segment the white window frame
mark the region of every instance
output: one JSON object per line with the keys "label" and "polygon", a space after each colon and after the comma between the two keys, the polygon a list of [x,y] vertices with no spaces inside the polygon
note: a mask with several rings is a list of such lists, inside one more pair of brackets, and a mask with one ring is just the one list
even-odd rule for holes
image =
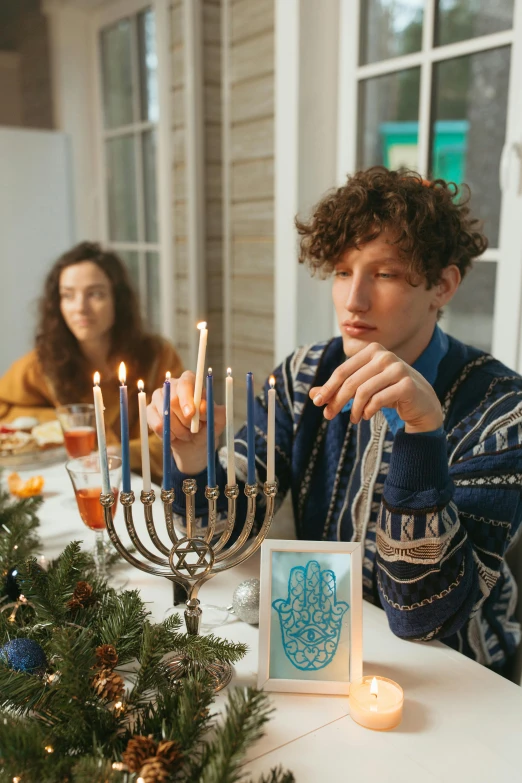
{"label": "white window frame", "polygon": [[[170,24],[168,0],[116,0],[110,3],[105,3],[94,12],[91,29],[91,41],[93,72],[93,95],[97,166],[98,214],[101,242],[116,251],[133,251],[143,255],[149,252],[159,253],[160,297],[161,316],[160,331],[167,339],[175,340],[175,328],[173,295],[174,266],[172,212],[172,156],[170,126],[170,49],[169,38]],[[140,121],[115,129],[105,129],[103,121],[103,92],[100,41],[100,31],[124,18],[133,17],[150,8],[155,11],[156,45],[158,60],[158,93],[159,117],[157,122]],[[156,170],[158,241],[154,243],[144,241],[130,242],[113,241],[109,238],[108,217],[108,199],[106,175],[105,142],[108,138],[145,131],[156,128],[157,136]],[[138,189],[138,237],[144,237],[144,226],[142,153],[136,149],[136,177]],[[139,294],[144,309],[147,301],[146,263],[140,263]],[[133,61],[134,77],[139,78],[137,61]]]}
{"label": "white window frame", "polygon": [[510,78],[507,108],[506,139],[502,155],[499,175],[502,198],[498,247],[489,248],[478,260],[498,262],[494,311],[492,351],[497,358],[516,369],[522,369],[522,233],[519,228],[522,217],[522,102],[517,94],[522,66],[522,0],[514,0],[514,16],[512,29],[442,46],[432,47],[437,0],[425,0],[422,43],[421,51],[359,66],[360,25],[360,0],[341,0],[340,33],[337,172],[339,185],[344,184],[347,172],[355,172],[357,160],[358,84],[362,80],[414,67],[421,67],[418,140],[418,168],[420,173],[427,174],[429,157],[431,91],[433,64],[441,61],[504,46],[511,46]]}

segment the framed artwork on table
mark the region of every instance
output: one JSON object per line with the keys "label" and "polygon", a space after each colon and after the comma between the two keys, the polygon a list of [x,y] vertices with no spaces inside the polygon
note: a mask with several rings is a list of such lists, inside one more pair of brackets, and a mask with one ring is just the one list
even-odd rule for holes
{"label": "framed artwork on table", "polygon": [[350,681],[362,678],[362,548],[360,543],[342,542],[264,540],[261,549],[261,565],[258,687],[271,691],[329,694],[348,694]]}

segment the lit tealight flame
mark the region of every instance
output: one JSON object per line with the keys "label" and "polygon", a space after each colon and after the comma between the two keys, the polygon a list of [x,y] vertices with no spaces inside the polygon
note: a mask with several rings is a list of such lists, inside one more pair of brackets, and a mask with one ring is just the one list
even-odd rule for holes
{"label": "lit tealight flame", "polygon": [[94,375],[93,381],[95,386],[99,386],[101,377],[99,372],[95,372]]}
{"label": "lit tealight flame", "polygon": [[378,685],[377,681],[375,677],[372,678],[370,689],[370,694],[376,697],[377,699],[378,693]]}
{"label": "lit tealight flame", "polygon": [[227,368],[227,376],[230,377],[232,376],[232,370],[229,366],[229,368]]}
{"label": "lit tealight flame", "polygon": [[166,380],[166,381],[170,381],[171,377],[171,373],[168,371],[167,371],[165,376]]}
{"label": "lit tealight flame", "polygon": [[200,330],[206,329],[207,325],[207,322],[203,321],[197,324],[197,328]]}
{"label": "lit tealight flame", "polygon": [[122,385],[124,385],[126,381],[126,368],[124,362],[121,362],[119,366],[119,379]]}
{"label": "lit tealight flame", "polygon": [[137,384],[138,388],[138,389],[141,393],[144,389],[144,384],[143,380],[138,380]]}
{"label": "lit tealight flame", "polygon": [[272,376],[270,376],[269,381],[270,388],[272,388],[272,390],[275,386],[275,378],[272,374]]}

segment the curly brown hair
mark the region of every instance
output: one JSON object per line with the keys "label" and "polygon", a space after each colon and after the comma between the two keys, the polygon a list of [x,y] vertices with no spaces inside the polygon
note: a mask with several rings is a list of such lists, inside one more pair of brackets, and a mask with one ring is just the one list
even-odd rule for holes
{"label": "curly brown hair", "polygon": [[481,223],[470,216],[469,204],[470,192],[467,186],[462,186],[466,198],[458,199],[460,191],[456,184],[439,179],[429,182],[412,170],[391,171],[380,165],[356,173],[348,179],[345,185],[327,194],[318,204],[308,222],[296,219],[296,227],[301,237],[299,261],[308,265],[313,274],[318,270],[323,277],[331,273],[340,256],[350,247],[358,247],[378,237],[383,230],[389,230],[408,265],[408,277],[410,281],[420,276],[429,288],[439,282],[442,269],[453,264],[457,266],[463,278],[473,260],[487,249],[488,241],[481,231]]}
{"label": "curly brown hair", "polygon": [[99,244],[84,241],[63,254],[54,264],[46,278],[43,295],[39,303],[39,321],[36,332],[36,351],[44,373],[53,386],[61,404],[78,402],[92,383],[89,365],[81,350],[77,340],[66,324],[61,312],[59,283],[62,271],[69,266],[86,261],[93,261],[110,280],[114,304],[114,324],[111,330],[111,344],[109,358],[126,361],[128,372],[138,367],[147,368],[153,359],[151,348],[158,338],[145,332],[142,322],[137,295],[130,281],[124,262],[114,252],[102,250]]}

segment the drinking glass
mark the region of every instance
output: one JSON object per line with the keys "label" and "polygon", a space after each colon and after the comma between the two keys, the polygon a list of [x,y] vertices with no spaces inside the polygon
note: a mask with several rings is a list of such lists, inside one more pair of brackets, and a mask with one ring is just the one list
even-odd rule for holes
{"label": "drinking glass", "polygon": [[[102,492],[102,481],[99,456],[96,452],[92,454],[68,461],[66,467],[72,483],[81,518],[86,526],[95,532],[94,557],[98,574],[103,577],[107,576],[106,564],[108,545],[104,535],[105,528],[104,511],[100,501],[100,496]],[[109,471],[110,485],[116,501],[111,510],[114,519],[121,481],[121,466],[122,462],[120,457],[108,455],[107,459]]]}
{"label": "drinking glass", "polygon": [[70,404],[61,406],[56,409],[57,416],[63,430],[65,446],[68,455],[72,459],[88,455],[95,450],[95,412],[93,404]]}

